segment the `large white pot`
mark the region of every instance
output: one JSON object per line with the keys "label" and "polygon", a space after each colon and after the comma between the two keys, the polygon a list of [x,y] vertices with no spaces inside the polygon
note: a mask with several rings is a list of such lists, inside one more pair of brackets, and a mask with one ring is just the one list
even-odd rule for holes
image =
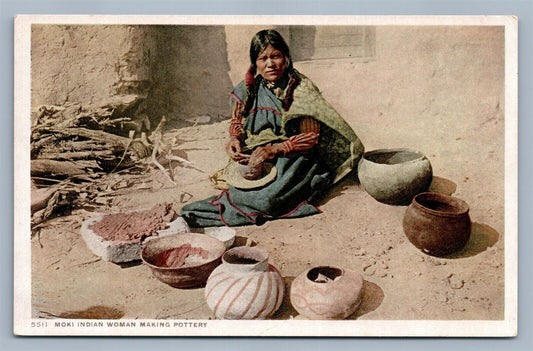
{"label": "large white pot", "polygon": [[279,308],[283,300],[285,288],[283,278],[276,268],[268,263],[268,253],[256,247],[246,247],[242,246],[228,250],[222,257],[222,264],[215,269],[208,278],[205,290],[206,302],[218,319],[265,319],[271,317]]}

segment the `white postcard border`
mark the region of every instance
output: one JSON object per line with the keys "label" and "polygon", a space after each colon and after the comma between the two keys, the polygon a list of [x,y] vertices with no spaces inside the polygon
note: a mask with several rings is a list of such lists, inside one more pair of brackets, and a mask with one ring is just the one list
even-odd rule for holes
{"label": "white postcard border", "polygon": [[[518,65],[518,19],[512,16],[205,16],[73,15],[20,15],[15,18],[14,151],[14,331],[16,335],[76,335],[201,336],[443,336],[474,337],[507,337],[517,335],[518,291],[518,136]],[[500,321],[455,321],[400,320],[380,321],[365,320],[347,321],[312,321],[294,320],[286,321],[156,320],[74,320],[58,319],[48,320],[31,318],[31,281],[30,202],[30,101],[31,87],[30,64],[30,44],[31,24],[66,24],[195,24],[208,25],[259,24],[372,25],[450,25],[505,26],[505,228],[505,319]]]}

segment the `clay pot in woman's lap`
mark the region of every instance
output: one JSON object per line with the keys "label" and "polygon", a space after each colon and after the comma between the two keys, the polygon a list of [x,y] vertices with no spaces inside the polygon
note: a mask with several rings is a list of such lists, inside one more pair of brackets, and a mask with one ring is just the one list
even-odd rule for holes
{"label": "clay pot in woman's lap", "polygon": [[262,162],[260,163],[255,165],[251,165],[248,163],[239,163],[237,167],[240,175],[245,179],[250,180],[254,180],[258,178],[262,175],[263,168],[263,164]]}

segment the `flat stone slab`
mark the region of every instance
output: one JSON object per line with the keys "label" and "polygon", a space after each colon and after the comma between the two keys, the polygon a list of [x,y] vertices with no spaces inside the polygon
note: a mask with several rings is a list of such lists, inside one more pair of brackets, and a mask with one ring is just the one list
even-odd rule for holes
{"label": "flat stone slab", "polygon": [[190,232],[190,228],[183,218],[179,217],[175,220],[167,224],[167,228],[158,231],[156,235],[145,238],[143,241],[139,242],[135,240],[127,241],[109,241],[104,239],[89,228],[94,224],[102,220],[105,214],[90,218],[84,221],[81,228],[81,235],[87,245],[92,252],[106,261],[117,263],[123,263],[140,260],[141,251],[143,243],[155,237]]}

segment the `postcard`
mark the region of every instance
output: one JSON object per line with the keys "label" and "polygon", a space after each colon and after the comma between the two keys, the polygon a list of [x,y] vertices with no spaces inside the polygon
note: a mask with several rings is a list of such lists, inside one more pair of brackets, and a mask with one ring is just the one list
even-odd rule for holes
{"label": "postcard", "polygon": [[154,16],[22,15],[15,17],[15,130],[14,333],[20,335],[215,336],[403,336],[508,337],[517,335],[518,234],[517,221],[517,78],[517,17],[507,16]]}

